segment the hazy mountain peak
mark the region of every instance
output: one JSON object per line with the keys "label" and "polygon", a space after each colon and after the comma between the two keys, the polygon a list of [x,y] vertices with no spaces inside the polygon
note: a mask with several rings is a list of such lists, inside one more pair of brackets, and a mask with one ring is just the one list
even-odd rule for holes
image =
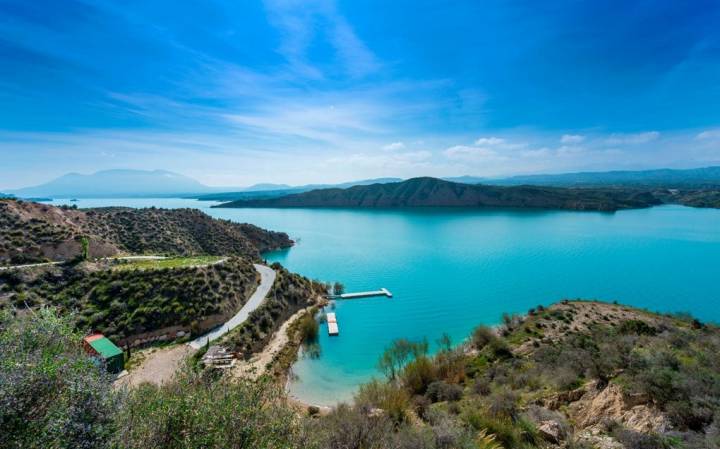
{"label": "hazy mountain peak", "polygon": [[91,174],[69,173],[46,183],[37,186],[20,189],[9,192],[21,197],[89,197],[158,196],[177,195],[209,192],[210,188],[189,177],[166,170],[158,170],[111,169],[96,172]]}

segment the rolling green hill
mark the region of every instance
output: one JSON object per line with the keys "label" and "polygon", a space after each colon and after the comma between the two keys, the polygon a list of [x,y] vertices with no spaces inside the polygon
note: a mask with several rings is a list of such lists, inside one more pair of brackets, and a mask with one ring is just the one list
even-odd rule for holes
{"label": "rolling green hill", "polygon": [[100,264],[63,265],[25,270],[0,271],[0,308],[16,307],[22,309],[28,306],[34,308],[44,305],[59,307],[62,311],[75,313],[75,323],[81,329],[99,331],[121,345],[132,342],[130,338],[152,333],[169,327],[167,339],[174,340],[179,332],[189,335],[199,335],[225,321],[239,310],[255,289],[259,281],[257,273],[249,260],[235,257],[219,264],[193,267],[114,270]]}
{"label": "rolling green hill", "polygon": [[155,208],[137,209],[115,207],[83,210],[15,200],[0,200],[0,264],[15,264],[74,259],[82,253],[82,242],[85,238],[89,244],[89,257],[101,257],[125,254],[208,255],[235,255],[258,259],[260,252],[293,245],[285,233],[268,231],[250,224],[239,224],[224,220],[215,219],[195,209],[159,209]]}

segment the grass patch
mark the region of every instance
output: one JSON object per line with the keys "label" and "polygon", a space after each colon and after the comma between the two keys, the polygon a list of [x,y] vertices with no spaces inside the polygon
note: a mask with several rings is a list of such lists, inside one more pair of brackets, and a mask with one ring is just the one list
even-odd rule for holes
{"label": "grass patch", "polygon": [[177,257],[161,259],[118,260],[117,265],[112,268],[116,270],[137,270],[135,269],[148,270],[170,268],[179,268],[210,265],[223,259],[222,257],[216,256],[195,256],[191,257]]}

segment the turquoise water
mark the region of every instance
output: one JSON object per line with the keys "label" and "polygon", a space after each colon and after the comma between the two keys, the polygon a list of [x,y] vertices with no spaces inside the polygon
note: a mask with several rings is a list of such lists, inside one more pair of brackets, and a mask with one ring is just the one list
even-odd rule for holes
{"label": "turquoise water", "polygon": [[[343,282],[349,291],[389,289],[395,297],[338,302],[336,308],[341,336],[329,338],[324,324],[320,333],[321,355],[318,359],[303,358],[292,368],[298,379],[289,386],[293,395],[318,404],[329,404],[350,398],[356,386],[377,374],[375,364],[383,349],[395,338],[427,339],[432,343],[445,331],[458,343],[478,324],[496,324],[503,312],[525,312],[528,308],[566,298],[594,298],[625,303],[660,311],[688,311],[703,320],[720,321],[720,211],[668,206],[614,213],[494,210],[487,211],[439,210],[208,209],[210,203],[166,199],[158,200],[113,200],[112,204],[201,207],[215,217],[250,222],[266,228],[288,232],[299,243],[291,249],[267,255],[268,259],[314,279]],[[108,200],[80,200],[79,207],[106,205]]]}

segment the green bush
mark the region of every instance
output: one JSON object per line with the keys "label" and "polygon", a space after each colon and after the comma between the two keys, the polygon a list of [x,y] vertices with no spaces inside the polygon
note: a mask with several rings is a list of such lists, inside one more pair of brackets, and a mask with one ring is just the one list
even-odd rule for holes
{"label": "green bush", "polygon": [[317,342],[319,335],[319,324],[314,317],[309,313],[305,313],[299,320],[298,328],[303,342],[306,344],[312,344]]}
{"label": "green bush", "polygon": [[432,402],[449,401],[457,401],[462,398],[463,390],[459,385],[449,384],[443,381],[434,381],[427,387],[426,395]]}
{"label": "green bush", "polygon": [[283,391],[265,382],[234,381],[224,378],[216,380],[191,371],[184,371],[172,382],[161,387],[145,384],[132,391],[127,401],[119,412],[116,439],[118,446],[127,449],[145,449],[248,448],[300,448],[301,432],[299,417],[279,400]]}
{"label": "green bush", "polygon": [[75,331],[69,318],[60,317],[53,309],[42,309],[34,313],[26,313],[13,317],[6,313],[0,315],[0,430],[0,448],[100,448],[109,447],[115,431],[114,413],[120,398],[112,393],[110,385],[111,379],[94,359],[89,358],[81,349],[82,335]]}
{"label": "green bush", "polygon": [[355,398],[355,402],[359,407],[376,408],[383,409],[391,419],[396,423],[404,422],[407,419],[410,402],[409,396],[406,391],[395,384],[374,380],[361,386]]}

